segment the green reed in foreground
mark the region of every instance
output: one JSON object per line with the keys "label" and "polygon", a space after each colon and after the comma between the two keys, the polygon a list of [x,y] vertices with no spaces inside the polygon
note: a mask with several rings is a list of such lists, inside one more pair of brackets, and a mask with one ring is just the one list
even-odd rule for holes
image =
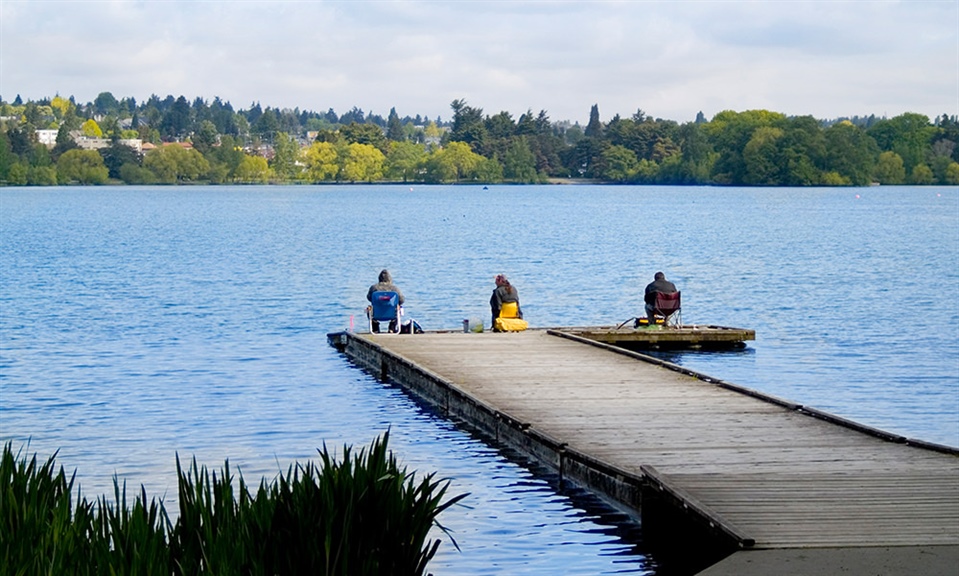
{"label": "green reed in foreground", "polygon": [[74,478],[55,468],[55,454],[44,465],[13,452],[9,443],[5,445],[0,470],[0,574],[156,575],[269,575],[320,574],[335,575],[424,574],[441,541],[427,539],[433,525],[446,532],[436,519],[440,513],[464,498],[465,494],[445,499],[449,481],[438,481],[432,473],[419,480],[398,465],[388,447],[388,432],[356,454],[346,445],[339,461],[324,447],[319,451],[320,463],[297,464],[270,483],[263,480],[255,492],[250,491],[240,474],[235,487],[228,460],[218,475],[195,463],[184,469],[177,457],[179,516],[172,522],[161,502],[149,501],[143,487],[129,506],[125,488],[114,478],[114,504],[100,496],[93,505],[79,494],[72,500]]}

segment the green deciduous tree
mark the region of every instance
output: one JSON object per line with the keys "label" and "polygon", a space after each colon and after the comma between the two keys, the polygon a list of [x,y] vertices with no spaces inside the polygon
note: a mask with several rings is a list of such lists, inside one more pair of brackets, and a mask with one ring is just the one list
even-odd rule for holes
{"label": "green deciduous tree", "polygon": [[143,167],[151,172],[154,176],[156,182],[164,184],[175,184],[177,181],[177,164],[173,154],[166,151],[167,147],[162,147],[147,152],[144,157],[143,163]]}
{"label": "green deciduous tree", "polygon": [[646,183],[653,183],[660,180],[663,169],[672,170],[675,160],[667,160],[663,167],[650,160],[642,159],[637,165],[633,179],[637,182]]}
{"label": "green deciduous tree", "polygon": [[220,138],[220,145],[212,147],[205,157],[210,165],[208,173],[211,182],[221,183],[231,180],[236,170],[242,161],[245,155],[242,148],[233,136],[225,135]]}
{"label": "green deciduous tree", "polygon": [[713,168],[712,177],[716,183],[737,185],[747,183],[747,168],[743,153],[754,132],[761,127],[781,127],[785,121],[784,115],[764,110],[751,110],[743,112],[723,111],[716,115],[704,128],[714,148],[719,155]]}
{"label": "green deciduous tree", "polygon": [[845,121],[833,125],[826,129],[825,135],[827,154],[827,170],[838,174],[852,185],[863,186],[871,183],[875,162],[879,152],[875,142],[869,135],[849,122]]}
{"label": "green deciduous tree", "polygon": [[605,148],[601,153],[602,163],[601,161],[602,173],[597,176],[607,180],[623,183],[628,181],[635,176],[638,169],[638,161],[634,152],[625,146],[617,145],[613,145]]}
{"label": "green deciduous tree", "polygon": [[[0,158],[0,178],[6,180],[15,162],[16,182],[22,181],[25,166],[28,183],[49,182],[50,171],[33,170],[51,166],[74,145],[69,131],[83,129],[91,137],[130,138],[135,131],[144,142],[190,141],[210,167],[196,178],[213,182],[231,182],[245,157],[243,150],[273,141],[275,154],[270,160],[271,178],[289,182],[300,177],[296,154],[286,146],[303,137],[307,130],[321,130],[317,139],[333,146],[302,153],[302,161],[312,157],[309,180],[372,178],[351,158],[349,144],[372,145],[387,157],[382,170],[392,180],[469,181],[507,179],[517,182],[533,182],[549,176],[580,176],[608,181],[683,184],[735,184],[804,186],[826,184],[864,185],[870,182],[929,182],[941,184],[952,182],[952,165],[959,162],[959,122],[947,113],[930,123],[928,117],[910,112],[890,119],[856,117],[850,122],[821,121],[809,116],[790,117],[766,110],[722,111],[709,121],[700,113],[695,122],[684,124],[653,118],[640,109],[630,117],[615,116],[607,123],[601,122],[598,103],[592,106],[585,131],[579,124],[551,123],[544,110],[537,117],[530,108],[515,121],[508,110],[484,118],[483,110],[459,99],[452,102],[453,118],[448,124],[419,117],[403,121],[394,107],[386,119],[355,108],[343,115],[264,107],[255,102],[248,110],[234,111],[231,105],[216,98],[210,106],[201,98],[151,97],[141,105],[131,98],[117,99],[105,91],[91,103],[77,105],[72,97],[0,104],[7,158]],[[145,180],[129,159],[110,158],[102,151],[110,176],[128,181]],[[171,162],[154,158],[151,173],[167,183],[194,179]],[[34,128],[59,128],[57,144],[49,153],[36,145]],[[393,144],[403,142],[425,143],[425,150]],[[466,144],[476,157],[466,155],[451,143]],[[631,150],[637,162],[631,162],[621,148]],[[217,144],[232,135],[234,142]],[[127,117],[134,123],[124,130]]]}
{"label": "green deciduous tree", "polygon": [[716,156],[702,127],[703,123],[688,123],[679,127],[677,131],[678,144],[680,149],[680,155],[665,161],[661,171],[664,183],[683,184],[706,183],[709,179]]}
{"label": "green deciduous tree", "polygon": [[24,186],[28,184],[29,167],[28,165],[19,161],[17,161],[8,167],[6,178],[7,183],[14,186]]}
{"label": "green deciduous tree", "polygon": [[117,117],[113,116],[105,116],[99,124],[105,138],[110,138],[114,140],[120,139],[122,130],[120,127]]}
{"label": "green deciduous tree", "polygon": [[917,164],[911,171],[909,180],[912,184],[923,185],[929,185],[934,183],[935,181],[934,175],[932,170],[927,164]]}
{"label": "green deciduous tree", "polygon": [[503,181],[503,168],[501,163],[494,159],[479,156],[478,161],[472,173],[471,179],[479,183],[498,183]]}
{"label": "green deciduous tree", "polygon": [[179,145],[172,144],[149,151],[145,156],[143,162],[143,167],[151,171],[156,177],[158,183],[173,184],[195,181],[210,171],[210,164],[200,153],[193,149],[187,149]]}
{"label": "green deciduous tree", "polygon": [[829,171],[822,174],[821,181],[824,186],[849,186],[853,183],[848,178],[834,171]]}
{"label": "green deciduous tree", "polygon": [[119,109],[119,103],[112,93],[108,92],[101,92],[93,102],[96,112],[101,115],[105,115],[116,114]]}
{"label": "green deciduous tree", "polygon": [[948,185],[959,185],[959,163],[955,162],[951,162],[947,167],[945,172],[944,179],[944,183]]}
{"label": "green deciduous tree", "polygon": [[825,138],[817,121],[812,116],[801,116],[788,119],[785,124],[785,133],[779,145],[779,160],[781,164],[780,175],[777,185],[799,186],[818,185],[821,180],[821,167],[824,166],[826,150]]}
{"label": "green deciduous tree", "polygon": [[99,153],[94,150],[85,150],[75,149],[68,151],[61,155],[57,163],[57,179],[59,183],[102,184],[107,182],[109,173]]}
{"label": "green deciduous tree", "polygon": [[438,141],[441,137],[441,132],[435,121],[429,121],[424,128],[424,138],[429,141],[432,140]]}
{"label": "green deciduous tree", "polygon": [[509,146],[505,152],[502,159],[503,171],[503,177],[507,180],[522,183],[535,183],[538,179],[536,167],[536,158],[530,149],[526,136],[511,138]]}
{"label": "green deciduous tree", "polygon": [[426,164],[428,181],[435,182],[445,182],[458,181],[471,178],[475,175],[475,171],[480,161],[483,157],[473,151],[466,142],[454,141],[431,155]]}
{"label": "green deciduous tree", "polygon": [[128,163],[121,166],[119,172],[120,179],[127,184],[134,184],[138,185],[153,184],[156,182],[156,177],[153,172],[137,164]]}
{"label": "green deciduous tree", "polygon": [[279,132],[274,140],[274,157],[271,162],[271,167],[276,178],[281,181],[290,181],[299,177],[300,167],[297,163],[300,151],[299,145],[293,137],[284,132]]}
{"label": "green deciduous tree", "polygon": [[944,137],[941,137],[933,143],[929,157],[932,170],[938,183],[944,184],[948,182],[947,173],[948,165],[957,162],[951,158],[955,153],[957,146],[956,142]]}
{"label": "green deciduous tree", "polygon": [[893,185],[904,183],[906,174],[902,158],[894,152],[890,151],[884,151],[879,156],[874,175],[876,180],[882,184]]}
{"label": "green deciduous tree", "polygon": [[603,139],[613,145],[623,146],[633,151],[638,159],[647,159],[661,161],[667,154],[657,153],[656,148],[657,143],[670,141],[675,127],[664,122],[657,122],[650,119],[646,119],[640,111],[631,119],[622,119],[617,115],[606,125],[603,131]]}
{"label": "green deciduous tree", "polygon": [[370,144],[351,143],[347,148],[347,153],[342,166],[341,175],[343,179],[353,182],[363,181],[368,182],[382,179],[385,157],[379,149]]}
{"label": "green deciduous tree", "polygon": [[911,172],[916,165],[926,162],[933,139],[937,133],[937,129],[930,122],[927,116],[914,113],[906,113],[888,120],[880,120],[868,129],[867,133],[876,143],[880,150],[896,152],[902,159],[907,173]]}
{"label": "green deciduous tree", "polygon": [[780,151],[778,145],[785,133],[781,128],[769,126],[760,126],[754,130],[749,140],[744,147],[742,154],[745,171],[743,177],[743,183],[751,185],[778,185],[781,180],[780,169],[782,165]]}
{"label": "green deciduous tree", "polygon": [[388,178],[405,182],[419,179],[421,171],[428,155],[423,145],[408,141],[391,142],[389,152],[386,157],[386,163],[385,172]]}
{"label": "green deciduous tree", "polygon": [[314,142],[311,146],[305,149],[301,154],[301,158],[305,165],[305,176],[308,181],[315,182],[335,179],[339,172],[338,153],[335,145],[329,142]]}
{"label": "green deciduous tree", "polygon": [[84,136],[92,138],[100,138],[104,135],[98,123],[94,119],[90,119],[81,124],[81,130]]}
{"label": "green deciduous tree", "polygon": [[17,161],[17,156],[12,152],[7,131],[0,130],[0,182],[7,180],[7,175],[9,170],[13,163]]}
{"label": "green deciduous tree", "polygon": [[8,175],[11,168],[19,159],[10,147],[10,139],[6,130],[0,130],[0,183],[10,180]]}
{"label": "green deciduous tree", "polygon": [[28,171],[27,178],[27,184],[33,186],[53,186],[57,185],[57,168],[54,166],[31,166]]}
{"label": "green deciduous tree", "polygon": [[267,183],[272,175],[267,161],[264,157],[245,155],[234,173],[234,181],[240,183]]}
{"label": "green deciduous tree", "polygon": [[62,98],[58,95],[52,99],[50,105],[56,117],[61,120],[67,116],[67,114],[75,110],[75,105],[70,100]]}

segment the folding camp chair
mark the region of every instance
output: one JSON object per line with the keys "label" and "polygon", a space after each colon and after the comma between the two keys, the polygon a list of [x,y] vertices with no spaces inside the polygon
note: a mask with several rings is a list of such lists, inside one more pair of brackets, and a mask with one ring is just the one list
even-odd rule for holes
{"label": "folding camp chair", "polygon": [[372,293],[371,298],[371,304],[367,310],[369,321],[370,333],[379,333],[379,322],[389,322],[388,332],[399,333],[401,324],[402,308],[399,303],[399,297],[397,293],[392,291],[377,291]]}
{"label": "folding camp chair", "polygon": [[653,308],[653,317],[649,320],[654,321],[656,316],[662,317],[666,325],[677,327],[682,327],[681,306],[681,293],[678,291],[673,293],[669,293],[655,292],[655,298]]}

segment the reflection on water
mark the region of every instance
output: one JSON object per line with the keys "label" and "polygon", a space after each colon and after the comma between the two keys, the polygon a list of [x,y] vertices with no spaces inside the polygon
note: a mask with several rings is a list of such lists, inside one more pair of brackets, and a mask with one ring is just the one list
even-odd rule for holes
{"label": "reflection on water", "polygon": [[638,352],[678,366],[688,367],[707,363],[714,357],[719,355],[726,356],[748,356],[756,354],[756,350],[748,345],[742,346],[735,346],[719,348],[689,348],[685,349],[679,348],[646,348],[638,351]]}

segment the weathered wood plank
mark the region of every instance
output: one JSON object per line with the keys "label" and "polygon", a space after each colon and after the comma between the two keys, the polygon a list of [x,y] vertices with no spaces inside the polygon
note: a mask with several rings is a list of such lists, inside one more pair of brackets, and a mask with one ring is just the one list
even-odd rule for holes
{"label": "weathered wood plank", "polygon": [[639,474],[649,466],[718,521],[734,526],[759,548],[878,546],[959,545],[959,457],[955,452],[924,449],[851,428],[801,412],[794,404],[776,399],[766,401],[734,391],[695,375],[677,372],[627,355],[536,331],[513,334],[432,333],[413,336],[360,336],[384,351],[446,381],[460,391],[573,450],[626,473]]}
{"label": "weathered wood plank", "polygon": [[663,345],[682,346],[737,345],[755,339],[755,330],[711,325],[685,325],[681,327],[659,325],[635,328],[630,325],[622,328],[604,326],[568,328],[557,331],[609,344],[626,346]]}

